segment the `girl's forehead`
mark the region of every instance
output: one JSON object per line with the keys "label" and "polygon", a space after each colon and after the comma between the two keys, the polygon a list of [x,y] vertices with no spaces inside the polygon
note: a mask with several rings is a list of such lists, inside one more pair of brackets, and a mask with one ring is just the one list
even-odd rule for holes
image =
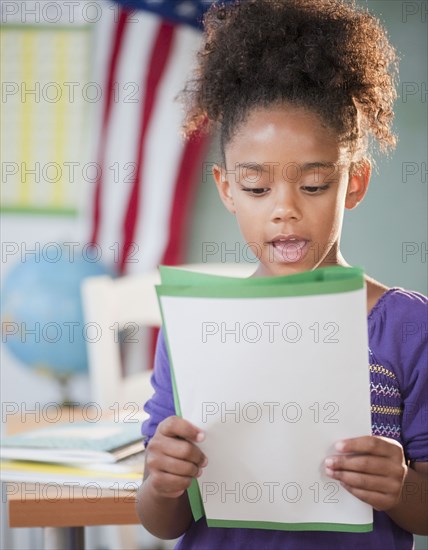
{"label": "girl's forehead", "polygon": [[225,147],[226,157],[232,157],[253,156],[246,161],[261,162],[268,160],[266,156],[277,157],[294,157],[293,160],[343,162],[349,157],[348,148],[340,144],[333,129],[326,125],[317,114],[307,109],[292,107],[270,107],[255,109],[249,112],[245,120],[238,125],[230,141]]}
{"label": "girl's forehead", "polygon": [[285,107],[271,106],[273,107],[257,108],[248,112],[244,120],[235,128],[235,135],[241,137],[257,136],[259,138],[273,138],[279,134],[306,133],[315,137],[321,137],[330,141],[336,141],[334,132],[321,118],[318,114],[305,108],[289,106]]}

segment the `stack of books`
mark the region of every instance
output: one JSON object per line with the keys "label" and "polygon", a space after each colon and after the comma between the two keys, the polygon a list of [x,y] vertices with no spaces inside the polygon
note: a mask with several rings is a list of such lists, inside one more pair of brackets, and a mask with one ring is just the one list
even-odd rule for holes
{"label": "stack of books", "polygon": [[62,423],[43,428],[1,438],[0,458],[1,478],[2,482],[54,483],[77,486],[89,486],[115,490],[123,489],[136,490],[142,481],[144,461],[144,440],[141,434],[141,423],[134,418],[134,422],[116,422],[112,420],[102,420],[95,422]]}

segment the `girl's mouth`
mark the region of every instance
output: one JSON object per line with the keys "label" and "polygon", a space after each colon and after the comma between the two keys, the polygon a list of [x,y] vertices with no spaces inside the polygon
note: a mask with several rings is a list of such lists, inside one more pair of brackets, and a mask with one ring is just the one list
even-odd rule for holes
{"label": "girl's mouth", "polygon": [[283,239],[276,239],[270,242],[272,255],[270,259],[272,261],[283,263],[296,263],[303,260],[309,249],[309,241],[305,239],[294,237]]}

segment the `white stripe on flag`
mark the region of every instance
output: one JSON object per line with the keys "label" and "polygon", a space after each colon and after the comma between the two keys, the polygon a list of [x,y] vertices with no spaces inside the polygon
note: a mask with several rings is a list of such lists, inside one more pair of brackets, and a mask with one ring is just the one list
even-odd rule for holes
{"label": "white stripe on flag", "polygon": [[[87,125],[87,139],[85,144],[87,152],[84,163],[98,163],[100,142],[103,129],[103,120],[106,97],[106,85],[114,34],[116,26],[115,19],[118,15],[109,8],[115,4],[106,0],[99,6],[102,11],[102,15],[93,30],[93,46],[91,62],[91,73],[88,81],[95,83],[102,92],[102,97],[100,101],[90,104],[90,119]],[[95,197],[96,182],[93,180],[83,182],[82,187],[84,191],[80,200],[80,217],[78,227],[78,237],[83,244],[87,243],[91,234],[93,225],[93,208]],[[112,256],[109,251],[102,249],[102,260],[108,263]]]}
{"label": "white stripe on flag", "polygon": [[117,82],[113,98],[107,135],[107,143],[101,197],[101,214],[98,241],[104,251],[113,246],[121,251],[123,242],[122,227],[136,166],[138,138],[142,121],[141,115],[144,90],[142,85],[147,68],[147,62],[150,55],[152,41],[159,23],[159,18],[142,13],[135,22],[135,15],[127,25],[120,50],[116,78]]}
{"label": "white stripe on flag", "polygon": [[142,186],[137,224],[134,239],[138,245],[138,251],[133,256],[138,262],[126,264],[126,272],[132,274],[140,273],[148,269],[152,269],[159,264],[168,243],[169,231],[169,219],[173,203],[176,180],[184,148],[184,143],[179,135],[183,114],[181,104],[173,100],[185,84],[194,55],[200,44],[201,33],[191,28],[183,25],[176,27],[171,55],[157,95],[147,137],[144,146],[145,148],[144,161],[142,169]]}

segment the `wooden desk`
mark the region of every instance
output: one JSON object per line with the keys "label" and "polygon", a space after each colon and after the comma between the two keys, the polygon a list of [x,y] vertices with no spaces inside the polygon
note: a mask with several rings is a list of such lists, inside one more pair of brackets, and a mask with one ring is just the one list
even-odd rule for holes
{"label": "wooden desk", "polygon": [[75,527],[82,526],[140,524],[135,509],[135,491],[116,491],[77,487],[62,485],[42,485],[35,483],[22,484],[9,482],[8,487],[9,521],[10,527]]}
{"label": "wooden desk", "polygon": [[84,526],[140,524],[135,508],[135,491],[117,491],[61,485],[56,484],[46,485],[35,483],[11,483],[7,483],[9,522],[9,527],[43,527],[45,531],[45,550],[84,550]]}
{"label": "wooden desk", "polygon": [[[84,550],[84,526],[118,525],[140,524],[135,508],[136,491],[117,491],[97,488],[88,485],[81,487],[52,483],[52,484],[5,482],[8,502],[9,522],[9,527],[43,527],[45,532],[45,548],[51,550]],[[7,420],[7,433],[17,433],[37,426],[22,423],[18,415]],[[75,422],[81,420],[81,415],[77,409],[73,416]]]}

